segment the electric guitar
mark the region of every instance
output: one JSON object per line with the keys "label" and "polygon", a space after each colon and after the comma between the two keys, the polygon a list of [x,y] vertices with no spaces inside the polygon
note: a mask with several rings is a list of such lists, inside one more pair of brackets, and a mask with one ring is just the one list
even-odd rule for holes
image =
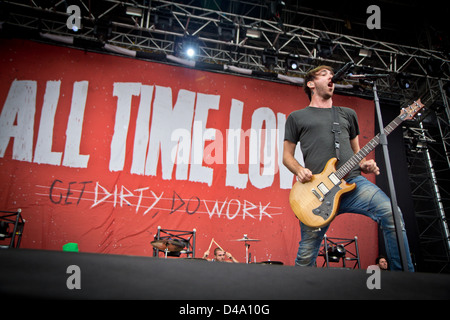
{"label": "electric guitar", "polygon": [[[296,181],[291,190],[289,198],[290,205],[297,218],[307,226],[318,228],[328,225],[334,218],[338,210],[340,199],[342,195],[355,189],[356,184],[348,184],[343,178],[369,154],[380,142],[380,134],[378,134],[336,171],[337,158],[331,158],[327,163],[324,169],[321,173],[313,175],[312,179],[305,183]],[[388,125],[383,129],[386,136],[390,134],[395,129],[405,120],[412,119],[420,109],[424,107],[419,99],[407,107],[402,109],[401,113]]]}

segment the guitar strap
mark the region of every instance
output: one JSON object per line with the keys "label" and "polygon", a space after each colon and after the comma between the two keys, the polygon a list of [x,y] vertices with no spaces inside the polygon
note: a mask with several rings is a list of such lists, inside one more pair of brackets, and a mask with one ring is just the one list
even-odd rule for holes
{"label": "guitar strap", "polygon": [[341,132],[340,129],[338,112],[337,107],[333,106],[332,105],[333,120],[333,124],[332,131],[334,134],[335,147],[336,151],[336,155],[338,162],[340,159],[340,145],[339,136]]}

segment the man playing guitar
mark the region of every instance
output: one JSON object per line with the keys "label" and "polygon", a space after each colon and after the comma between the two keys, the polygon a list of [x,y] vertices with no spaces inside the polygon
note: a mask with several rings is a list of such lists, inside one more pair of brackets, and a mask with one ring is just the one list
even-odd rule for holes
{"label": "man playing guitar", "polygon": [[[360,150],[358,137],[359,129],[356,112],[349,108],[332,106],[332,98],[334,90],[334,84],[332,80],[334,73],[332,68],[328,66],[320,66],[308,72],[305,78],[304,88],[311,102],[309,106],[304,109],[295,111],[290,114],[286,122],[283,156],[283,163],[297,178],[299,184],[309,183],[315,175],[323,171],[329,159],[336,157],[335,138],[333,123],[338,119],[339,129],[339,160],[336,165],[338,169]],[[361,172],[379,175],[380,171],[374,160],[366,160],[365,158],[345,175],[345,182],[357,185],[353,191],[343,194],[340,198],[340,204],[335,214],[347,212],[362,214],[368,216],[378,223],[383,232],[388,259],[393,270],[402,270],[402,265],[397,240],[391,203],[386,194],[360,174]],[[295,263],[300,266],[314,266],[322,240],[328,228],[329,224],[318,227],[309,226],[300,220],[301,236],[298,252]],[[408,243],[402,217],[402,229],[408,263],[404,270],[414,271],[410,256]],[[294,156],[295,148],[298,141],[304,157],[305,167],[301,166]],[[314,194],[319,198],[319,191],[314,190]]]}

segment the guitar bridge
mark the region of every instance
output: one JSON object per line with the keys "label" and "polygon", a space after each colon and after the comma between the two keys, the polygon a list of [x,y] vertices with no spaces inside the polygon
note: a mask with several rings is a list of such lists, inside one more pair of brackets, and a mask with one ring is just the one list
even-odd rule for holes
{"label": "guitar bridge", "polygon": [[317,197],[320,202],[322,202],[324,199],[325,198],[321,197],[319,193],[314,189],[311,190],[313,194]]}

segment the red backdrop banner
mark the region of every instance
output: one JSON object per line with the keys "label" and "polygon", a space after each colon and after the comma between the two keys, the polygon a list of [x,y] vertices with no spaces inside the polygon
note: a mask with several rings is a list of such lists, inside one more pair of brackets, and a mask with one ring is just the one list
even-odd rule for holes
{"label": "red backdrop banner", "polygon": [[[300,87],[232,75],[214,73],[187,68],[19,40],[1,40],[0,56],[2,70],[0,77],[0,210],[22,209],[26,224],[21,248],[60,250],[66,242],[77,242],[81,251],[88,252],[152,256],[151,243],[158,228],[197,232],[196,257],[201,256],[213,239],[243,263],[245,259],[245,248],[242,242],[232,241],[247,236],[261,241],[251,243],[252,261],[277,260],[289,265],[293,264],[300,238],[298,222],[289,207],[288,196],[294,177],[281,163],[285,119],[290,112],[308,105],[307,97]],[[351,237],[358,236],[363,266],[372,264],[377,251],[376,225],[369,219],[351,214],[338,216],[330,229],[328,236]],[[335,96],[334,104],[352,107],[359,114],[361,146],[372,137],[374,113],[372,102],[350,97]]]}

